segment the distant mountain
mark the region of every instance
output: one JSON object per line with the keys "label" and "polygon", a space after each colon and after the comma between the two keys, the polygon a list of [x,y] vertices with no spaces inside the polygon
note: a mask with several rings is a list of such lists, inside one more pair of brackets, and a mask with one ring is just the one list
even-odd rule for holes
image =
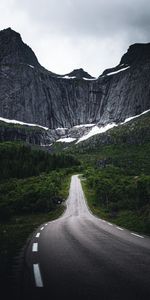
{"label": "distant mountain", "polygon": [[120,61],[119,65],[113,68],[110,68],[104,71],[102,75],[106,75],[110,73],[125,69],[123,68],[135,67],[141,65],[139,64],[144,64],[149,63],[150,59],[150,43],[143,44],[137,43],[132,45],[131,45],[128,50],[127,53],[124,54]]}
{"label": "distant mountain", "polygon": [[14,31],[10,28],[9,28],[1,31],[0,32],[0,63],[1,65],[10,64],[21,64],[19,63],[29,64],[35,66],[40,66],[40,65],[34,53],[31,48],[24,43],[23,42],[21,37],[20,34]]}
{"label": "distant mountain", "polygon": [[19,34],[9,28],[1,31],[0,32],[0,117],[17,120],[29,123],[34,123],[54,129],[61,127],[71,128],[75,125],[91,123],[102,125],[114,122],[122,122],[128,117],[142,113],[150,108],[150,79],[149,75],[150,71],[150,44],[137,44],[130,46],[129,50],[122,58],[118,66],[107,70],[97,79],[95,79],[82,69],[75,70],[72,72],[63,76],[48,71],[40,65],[32,49],[23,42]]}
{"label": "distant mountain", "polygon": [[72,78],[70,77],[74,77],[80,79],[94,79],[94,77],[93,77],[81,68],[80,69],[76,69],[69,73],[64,75],[65,78],[66,76]]}

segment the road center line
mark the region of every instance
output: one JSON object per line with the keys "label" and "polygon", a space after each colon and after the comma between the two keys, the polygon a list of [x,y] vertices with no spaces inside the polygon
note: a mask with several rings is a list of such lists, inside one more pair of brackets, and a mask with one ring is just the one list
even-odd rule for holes
{"label": "road center line", "polygon": [[41,230],[45,229],[43,228],[45,227],[41,227]]}
{"label": "road center line", "polygon": [[38,252],[38,243],[33,243],[32,248],[32,252]]}
{"label": "road center line", "polygon": [[125,230],[123,228],[116,226],[116,228],[122,231]]}
{"label": "road center line", "polygon": [[38,239],[40,235],[40,233],[37,233],[36,236]]}
{"label": "road center line", "polygon": [[43,283],[40,271],[39,264],[33,264],[33,269],[35,281],[36,287],[43,287]]}
{"label": "road center line", "polygon": [[142,238],[144,238],[144,237],[138,234],[131,232],[132,235]]}

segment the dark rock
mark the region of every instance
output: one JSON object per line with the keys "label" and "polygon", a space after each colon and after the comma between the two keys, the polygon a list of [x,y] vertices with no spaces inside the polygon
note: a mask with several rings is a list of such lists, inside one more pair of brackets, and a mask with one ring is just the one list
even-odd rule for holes
{"label": "dark rock", "polygon": [[76,79],[66,79],[44,69],[39,63],[31,48],[24,44],[19,34],[9,28],[0,32],[0,116],[5,118],[18,120],[26,122],[39,124],[54,129],[58,127],[65,127],[70,128],[78,124],[94,123],[105,124],[112,122],[117,122],[124,121],[127,117],[136,115],[150,108],[150,78],[149,80],[150,67],[149,52],[150,44],[137,44],[130,47],[128,52],[123,57],[119,65],[115,70],[120,70],[125,66],[130,65],[129,69],[107,77],[108,72],[96,80],[85,80],[82,78],[92,79],[92,77],[82,69],[75,70],[68,75],[72,77],[76,76]]}
{"label": "dark rock", "polygon": [[28,64],[35,66],[40,66],[38,61],[34,53],[31,48],[24,43],[23,42],[21,38],[20,34],[14,31],[10,28],[0,31],[0,64],[15,64],[15,65],[19,63]]}
{"label": "dark rock", "polygon": [[137,43],[132,45],[131,45],[128,50],[126,54],[124,54],[121,60],[120,64],[131,65],[133,65],[143,63],[149,61],[150,63],[150,43],[140,44],[141,43]]}

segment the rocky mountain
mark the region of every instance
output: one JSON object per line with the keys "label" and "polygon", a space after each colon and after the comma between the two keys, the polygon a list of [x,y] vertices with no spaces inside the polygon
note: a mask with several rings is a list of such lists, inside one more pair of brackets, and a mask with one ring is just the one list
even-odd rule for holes
{"label": "rocky mountain", "polygon": [[68,128],[72,128],[74,125],[92,123],[98,123],[99,126],[113,122],[122,122],[128,117],[141,113],[150,108],[150,79],[149,75],[150,71],[150,44],[137,44],[130,46],[127,52],[122,58],[118,66],[114,68],[106,70],[99,78],[95,79],[82,69],[76,70],[68,74],[61,76],[48,71],[40,65],[35,55],[29,46],[23,43],[20,35],[9,28],[1,31],[0,32],[0,117],[19,120],[30,123],[34,123],[54,129],[59,127]]}
{"label": "rocky mountain", "polygon": [[23,122],[21,122],[15,123],[18,121],[16,121],[9,123],[9,120],[2,118],[0,118],[0,142],[9,141],[23,141],[31,144],[36,145],[47,147],[49,147],[54,143],[57,141],[61,142],[65,142],[69,143],[77,140],[89,132],[90,132],[92,126],[88,125],[84,126],[75,126],[71,128],[62,128],[50,129],[34,125],[23,123],[25,124],[19,124]]}
{"label": "rocky mountain", "polygon": [[76,69],[69,73],[64,75],[65,76],[61,76],[64,78],[65,77],[71,78],[75,79],[73,78],[82,79],[94,79],[94,77],[93,77],[81,68],[80,69]]}

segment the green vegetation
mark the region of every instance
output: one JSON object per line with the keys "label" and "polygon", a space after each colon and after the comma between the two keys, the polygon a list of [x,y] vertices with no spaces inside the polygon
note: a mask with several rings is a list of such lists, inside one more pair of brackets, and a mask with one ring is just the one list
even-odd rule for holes
{"label": "green vegetation", "polygon": [[33,176],[37,176],[41,174],[41,172],[49,172],[52,170],[57,170],[61,168],[71,168],[72,166],[79,165],[79,161],[75,157],[71,155],[59,154],[51,154],[51,155],[47,152],[42,151],[38,150],[33,151],[33,149],[25,144],[12,142],[5,142],[0,144],[0,181],[11,178],[25,178]]}
{"label": "green vegetation", "polygon": [[46,129],[41,128],[43,127],[34,126],[22,125],[18,123],[14,124],[16,123],[8,123],[4,121],[1,121],[0,119],[0,128],[5,128],[12,129],[16,130],[15,129],[27,130],[25,131],[36,133],[36,132],[40,133],[44,131]]}
{"label": "green vegetation", "polygon": [[117,168],[111,167],[107,167],[107,170],[90,170],[84,173],[87,179],[84,184],[85,193],[89,202],[89,206],[94,213],[99,216],[113,222],[117,224],[136,231],[145,233],[150,234],[150,175],[128,176],[123,174]]}
{"label": "green vegetation", "polygon": [[114,128],[100,135],[96,135],[85,141],[71,147],[65,151],[73,154],[82,161],[83,173],[86,180],[82,182],[85,193],[90,207],[94,214],[132,230],[143,233],[150,234],[150,129],[150,112],[143,115],[123,125]]}
{"label": "green vegetation", "polygon": [[[65,207],[63,201],[67,198],[70,184],[70,178],[72,173],[77,171],[80,167],[80,163],[74,156],[65,154],[52,154],[39,150],[33,150],[31,147],[21,143],[10,142],[0,143],[0,164],[1,168],[0,173],[0,243],[0,273],[5,285],[8,280],[13,263],[13,259],[18,253],[25,243],[29,235],[41,224],[51,220],[60,216],[64,210]],[[58,203],[57,199],[61,200]]]}
{"label": "green vegetation", "polygon": [[15,215],[35,213],[42,213],[40,212],[46,213],[55,209],[57,205],[53,201],[53,197],[59,197],[63,199],[63,195],[61,190],[64,182],[64,178],[66,178],[68,171],[64,170],[59,171],[53,171],[48,174],[41,174],[40,176],[27,178],[28,179],[12,179],[8,181],[1,183],[0,186],[1,199],[0,202],[0,217],[1,221],[7,221]]}
{"label": "green vegetation", "polygon": [[[129,123],[113,129],[106,133],[94,137],[84,142],[77,145],[69,145],[57,143],[52,147],[52,154],[36,149],[35,150],[23,143],[7,142],[0,144],[0,164],[1,168],[0,173],[0,238],[0,271],[4,278],[8,277],[13,258],[18,252],[24,244],[30,233],[41,224],[59,216],[64,211],[63,199],[67,198],[70,182],[70,176],[74,173],[82,173],[86,179],[82,182],[89,206],[93,213],[101,217],[126,228],[139,232],[150,234],[150,133],[149,129],[150,123],[149,113]],[[62,200],[62,205],[53,200],[58,198]]]}
{"label": "green vegetation", "polygon": [[149,158],[150,148],[149,144],[136,146],[134,145],[126,146],[128,145],[115,145],[103,146],[99,152],[94,152],[90,159],[88,154],[84,155],[84,163],[86,167],[84,174],[87,180],[83,184],[90,208],[95,214],[108,220],[132,230],[145,233],[150,235],[150,176],[149,172],[150,168],[150,162]]}

